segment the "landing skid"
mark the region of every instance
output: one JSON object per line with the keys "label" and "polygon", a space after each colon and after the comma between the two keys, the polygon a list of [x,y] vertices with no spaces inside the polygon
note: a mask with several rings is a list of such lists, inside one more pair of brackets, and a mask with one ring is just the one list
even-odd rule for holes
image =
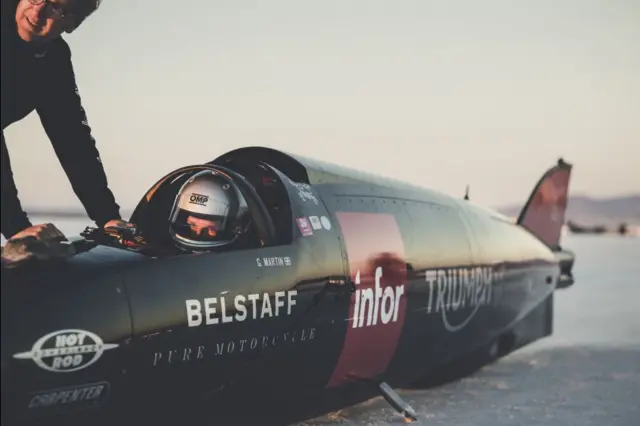
{"label": "landing skid", "polygon": [[385,382],[381,382],[378,387],[379,390],[386,401],[397,411],[404,417],[405,422],[409,423],[418,421],[417,416],[414,409],[393,389]]}

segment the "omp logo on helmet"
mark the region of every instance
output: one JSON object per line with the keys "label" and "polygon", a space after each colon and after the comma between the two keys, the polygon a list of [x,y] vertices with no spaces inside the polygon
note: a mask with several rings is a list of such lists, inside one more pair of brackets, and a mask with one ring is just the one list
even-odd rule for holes
{"label": "omp logo on helmet", "polygon": [[[350,380],[352,375],[359,378],[370,378],[385,372],[393,356],[400,337],[404,321],[406,305],[406,263],[404,259],[404,247],[400,232],[394,216],[389,214],[338,212],[336,216],[344,237],[348,258],[351,278],[355,284],[356,291],[351,297],[348,326],[342,351],[327,387],[338,386]],[[376,236],[371,236],[374,229]]]}
{"label": "omp logo on helmet", "polygon": [[189,203],[204,206],[206,206],[207,203],[209,199],[210,198],[206,195],[198,194],[196,193],[192,193],[189,199]]}
{"label": "omp logo on helmet", "polygon": [[96,363],[106,350],[117,348],[119,344],[105,344],[101,338],[94,333],[84,330],[68,329],[52,332],[42,337],[34,343],[30,351],[14,354],[13,359],[31,359],[41,368],[48,371],[61,373],[78,371]]}

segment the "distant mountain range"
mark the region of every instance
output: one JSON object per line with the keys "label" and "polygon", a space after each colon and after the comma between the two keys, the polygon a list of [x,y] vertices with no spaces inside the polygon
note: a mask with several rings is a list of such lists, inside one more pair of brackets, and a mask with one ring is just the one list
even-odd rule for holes
{"label": "distant mountain range", "polygon": [[[569,196],[567,213],[565,219],[583,226],[597,226],[616,227],[622,223],[626,223],[627,225],[640,226],[640,194],[607,198],[596,198],[580,195]],[[499,212],[511,217],[517,217],[522,209],[523,205],[510,205],[496,208]]]}
{"label": "distant mountain range", "polygon": [[[622,223],[634,226],[640,226],[640,194],[607,198],[596,198],[580,195],[570,196],[568,204],[566,219],[583,226],[597,226],[616,227]],[[68,210],[53,208],[40,208],[35,207],[26,209],[30,216],[64,217],[73,218],[88,218],[84,210]],[[517,217],[523,205],[507,205],[495,208],[501,213],[511,217]],[[127,218],[131,215],[132,210],[122,209],[122,215]]]}

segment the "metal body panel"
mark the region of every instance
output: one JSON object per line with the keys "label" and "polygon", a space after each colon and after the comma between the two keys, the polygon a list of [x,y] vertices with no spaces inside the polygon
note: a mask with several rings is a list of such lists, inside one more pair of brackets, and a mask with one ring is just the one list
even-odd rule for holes
{"label": "metal body panel", "polygon": [[[232,151],[207,164],[224,166],[244,177],[255,189],[277,233],[272,243],[201,254],[139,254],[125,248],[98,247],[64,262],[11,273],[3,271],[2,302],[2,399],[13,404],[21,417],[36,412],[27,406],[34,392],[73,386],[77,401],[66,405],[49,396],[49,409],[66,408],[65,424],[101,421],[142,416],[150,422],[185,418],[201,410],[217,412],[269,396],[284,401],[308,401],[286,408],[296,420],[370,396],[382,380],[394,386],[408,384],[482,348],[499,351],[491,360],[552,332],[552,297],[561,272],[556,253],[538,238],[500,215],[430,190],[269,149],[256,147]],[[78,372],[52,373],[15,354],[29,352],[36,339],[61,329],[87,329],[113,345],[93,364]],[[165,225],[173,196],[181,181],[168,174],[145,194],[131,219],[156,242],[167,241]],[[109,394],[88,409],[78,389],[91,383],[107,383]]]}

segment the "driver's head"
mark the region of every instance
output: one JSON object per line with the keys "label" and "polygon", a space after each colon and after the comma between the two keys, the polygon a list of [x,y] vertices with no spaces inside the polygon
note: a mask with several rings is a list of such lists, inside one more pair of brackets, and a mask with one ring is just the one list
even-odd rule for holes
{"label": "driver's head", "polygon": [[64,32],[71,33],[87,18],[98,9],[102,0],[18,0],[15,19],[17,32],[22,39],[27,42],[45,42],[56,38]]}
{"label": "driver's head", "polygon": [[170,218],[170,233],[179,249],[190,251],[205,251],[225,245],[235,241],[238,236],[247,230],[249,222],[248,208],[243,196],[233,183],[212,171],[202,171],[189,178],[180,190],[176,198]]}

